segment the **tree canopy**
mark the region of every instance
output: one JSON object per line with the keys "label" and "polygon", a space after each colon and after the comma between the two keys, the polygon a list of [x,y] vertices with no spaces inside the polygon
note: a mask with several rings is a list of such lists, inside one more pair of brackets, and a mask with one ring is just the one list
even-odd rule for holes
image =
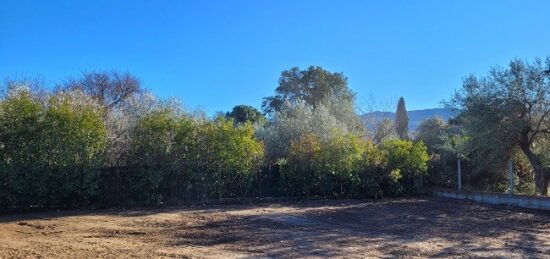
{"label": "tree canopy", "polygon": [[226,113],[226,117],[228,117],[233,118],[236,123],[243,123],[247,122],[256,123],[262,123],[266,121],[266,119],[264,115],[254,107],[247,105],[236,105],[238,106],[233,107],[232,111]]}
{"label": "tree canopy", "polygon": [[331,98],[353,103],[355,95],[348,87],[347,78],[341,73],[336,73],[330,72],[318,66],[311,66],[305,70],[301,70],[297,67],[294,67],[289,70],[285,70],[281,74],[278,87],[275,89],[276,95],[263,98],[262,107],[266,113],[271,113],[281,111],[284,107],[285,103],[295,103],[299,101],[303,101],[308,105],[315,106]]}
{"label": "tree canopy", "polygon": [[80,78],[68,80],[62,87],[62,89],[68,90],[73,90],[77,89],[84,92],[105,107],[105,111],[108,112],[112,109],[117,106],[123,105],[125,101],[133,95],[142,91],[141,82],[136,76],[128,73],[122,73],[115,71],[104,71],[100,72],[83,72]]}
{"label": "tree canopy", "polygon": [[526,155],[535,173],[536,193],[544,196],[547,192],[549,170],[542,164],[542,154],[536,152],[536,147],[542,140],[550,138],[550,56],[545,63],[538,59],[531,63],[520,60],[513,60],[507,68],[493,68],[486,76],[478,77],[471,75],[465,78],[462,89],[456,93],[452,101],[455,108],[462,110],[463,124],[468,133],[472,138],[472,145],[487,159],[496,159],[500,157],[510,157],[513,151],[517,147]]}

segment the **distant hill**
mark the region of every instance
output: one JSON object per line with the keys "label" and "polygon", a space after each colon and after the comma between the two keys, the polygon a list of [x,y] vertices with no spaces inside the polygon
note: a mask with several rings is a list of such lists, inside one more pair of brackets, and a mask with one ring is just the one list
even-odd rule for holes
{"label": "distant hill", "polygon": [[[409,121],[409,131],[414,132],[423,121],[430,118],[439,117],[446,121],[450,118],[454,116],[454,114],[452,110],[448,108],[434,108],[432,109],[416,110],[408,111]],[[366,122],[374,120],[377,121],[382,120],[386,118],[393,120],[395,119],[395,112],[378,112],[372,112],[361,115],[361,118]]]}

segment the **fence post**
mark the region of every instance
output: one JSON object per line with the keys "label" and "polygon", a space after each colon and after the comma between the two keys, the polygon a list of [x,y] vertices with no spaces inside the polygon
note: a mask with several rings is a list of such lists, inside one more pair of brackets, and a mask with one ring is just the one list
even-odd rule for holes
{"label": "fence post", "polygon": [[514,179],[513,164],[513,160],[511,159],[510,158],[508,162],[509,180],[509,194],[512,195],[514,194]]}
{"label": "fence post", "polygon": [[461,174],[461,162],[460,157],[457,161],[457,165],[458,177],[457,181],[458,185],[458,190],[460,193],[462,189]]}

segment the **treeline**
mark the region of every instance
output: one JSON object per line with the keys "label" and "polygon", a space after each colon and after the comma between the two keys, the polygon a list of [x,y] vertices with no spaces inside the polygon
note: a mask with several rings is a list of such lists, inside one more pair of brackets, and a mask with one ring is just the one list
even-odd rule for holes
{"label": "treeline", "polygon": [[240,197],[276,196],[321,197],[384,197],[416,193],[422,185],[456,187],[456,160],[463,160],[465,189],[504,191],[507,181],[506,162],[513,158],[518,192],[546,195],[550,169],[550,58],[544,64],[539,59],[532,63],[516,60],[506,69],[493,69],[486,78],[466,77],[463,87],[447,104],[457,110],[457,116],[448,122],[435,118],[424,122],[416,133],[408,133],[408,121],[404,98],[399,101],[396,120],[364,121],[356,114],[355,94],[349,89],[346,77],[341,73],[333,73],[316,66],[303,70],[293,68],[282,72],[274,95],[264,98],[261,112],[250,106],[238,105],[231,111],[210,117],[199,111],[188,111],[175,99],[161,100],[143,89],[138,78],[127,73],[109,72],[90,72],[59,84],[53,89],[45,89],[39,80],[7,80],[0,101],[0,208],[7,209],[128,206],[137,205],[174,204],[197,200]]}
{"label": "treeline", "polygon": [[44,89],[40,81],[27,80],[7,81],[0,105],[0,206],[5,209],[124,206],[129,205],[173,204],[194,200],[234,197],[274,196],[333,197],[380,197],[414,192],[414,178],[426,174],[428,157],[423,143],[395,139],[377,145],[365,137],[365,129],[355,113],[354,95],[347,86],[347,80],[341,73],[331,73],[318,67],[312,67],[306,70],[293,69],[283,72],[275,96],[265,98],[264,109],[268,117],[250,106],[236,106],[233,111],[210,118],[199,112],[186,111],[176,100],[160,100],[142,89],[140,82],[134,75],[115,72],[91,72],[67,81],[51,90]]}

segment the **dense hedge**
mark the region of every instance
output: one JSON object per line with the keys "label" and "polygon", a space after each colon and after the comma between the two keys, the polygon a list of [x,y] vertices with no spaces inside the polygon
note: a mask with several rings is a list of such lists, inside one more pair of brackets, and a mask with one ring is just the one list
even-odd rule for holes
{"label": "dense hedge", "polygon": [[112,165],[107,162],[109,143],[115,142],[108,132],[104,109],[85,94],[79,91],[61,92],[41,97],[28,90],[17,90],[9,93],[0,103],[0,205],[3,209],[90,207],[172,204],[190,201],[216,198],[266,196],[375,197],[403,194],[413,187],[411,179],[426,172],[427,154],[423,144],[399,140],[393,140],[377,146],[359,134],[334,129],[330,134],[319,135],[314,132],[302,132],[290,138],[290,146],[275,160],[265,158],[266,141],[256,136],[257,129],[267,130],[272,124],[253,125],[249,122],[237,123],[223,115],[211,119],[183,112],[172,105],[154,105],[135,116],[125,132],[128,140],[120,151],[121,165]]}
{"label": "dense hedge", "polygon": [[87,205],[91,197],[98,194],[96,169],[102,166],[102,155],[105,145],[105,128],[100,115],[101,109],[73,96],[61,94],[50,98],[44,104],[34,100],[29,92],[17,92],[0,103],[0,202],[4,207],[59,206],[83,206]]}

